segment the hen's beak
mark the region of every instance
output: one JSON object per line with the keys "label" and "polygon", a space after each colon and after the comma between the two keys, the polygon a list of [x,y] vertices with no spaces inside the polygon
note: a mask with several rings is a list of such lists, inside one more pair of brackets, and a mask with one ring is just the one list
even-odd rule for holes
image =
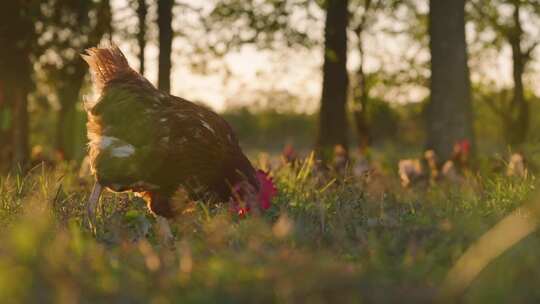
{"label": "hen's beak", "polygon": [[91,228],[94,229],[95,225],[95,221],[96,219],[95,215],[97,207],[103,188],[97,181],[96,182],[90,195],[87,205],[87,213],[89,220]]}

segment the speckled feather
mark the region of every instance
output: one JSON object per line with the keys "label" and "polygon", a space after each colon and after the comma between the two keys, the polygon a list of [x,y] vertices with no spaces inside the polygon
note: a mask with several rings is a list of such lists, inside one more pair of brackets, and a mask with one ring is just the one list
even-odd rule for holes
{"label": "speckled feather", "polygon": [[100,94],[98,101],[87,108],[89,118],[88,122],[89,152],[92,170],[101,184],[115,191],[133,191],[147,193],[151,198],[150,207],[154,212],[167,217],[172,217],[169,199],[178,188],[182,187],[195,199],[209,196],[222,201],[227,200],[231,194],[231,186],[245,179],[255,188],[259,188],[254,169],[239,147],[238,141],[228,123],[218,115],[207,108],[157,90],[147,80],[131,69],[120,50],[115,47],[100,49],[90,49],[84,58],[90,65],[95,85]]}

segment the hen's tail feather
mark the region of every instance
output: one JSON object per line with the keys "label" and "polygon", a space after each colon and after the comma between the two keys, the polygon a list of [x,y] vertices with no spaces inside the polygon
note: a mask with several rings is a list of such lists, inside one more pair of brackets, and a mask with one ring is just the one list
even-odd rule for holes
{"label": "hen's tail feather", "polygon": [[115,45],[112,46],[103,48],[91,48],[86,50],[86,54],[81,54],[82,58],[87,62],[90,68],[94,84],[99,91],[109,82],[127,75],[134,72],[130,67],[126,58],[120,49]]}

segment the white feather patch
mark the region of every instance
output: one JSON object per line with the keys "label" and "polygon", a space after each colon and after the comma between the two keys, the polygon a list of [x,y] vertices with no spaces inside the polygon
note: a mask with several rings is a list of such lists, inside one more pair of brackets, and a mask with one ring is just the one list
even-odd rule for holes
{"label": "white feather patch", "polygon": [[116,142],[120,140],[119,139],[115,137],[103,136],[99,138],[99,148],[102,149],[106,149],[112,145]]}
{"label": "white feather patch", "polygon": [[111,151],[111,155],[114,157],[121,158],[128,157],[134,154],[135,152],[135,147],[129,144],[127,144],[122,146],[113,148]]}
{"label": "white feather patch", "polygon": [[135,148],[133,145],[129,144],[122,140],[115,137],[109,136],[94,136],[91,140],[91,144],[96,143],[99,150],[107,150],[110,155],[117,158],[123,158],[132,156],[135,152]]}

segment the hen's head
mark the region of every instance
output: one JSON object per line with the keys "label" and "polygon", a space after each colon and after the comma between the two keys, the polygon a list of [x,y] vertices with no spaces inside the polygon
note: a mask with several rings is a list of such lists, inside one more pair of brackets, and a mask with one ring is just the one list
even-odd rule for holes
{"label": "hen's head", "polygon": [[261,212],[270,208],[272,199],[277,195],[277,189],[271,177],[265,172],[261,170],[256,170],[256,178],[260,188],[258,190],[247,181],[243,181],[237,184],[233,188],[232,205],[233,211],[237,213],[240,216],[244,216],[251,211],[251,206],[257,206]]}
{"label": "hen's head", "polygon": [[454,144],[453,153],[453,159],[461,163],[465,163],[468,161],[471,150],[471,144],[469,140],[468,139],[464,139],[459,141]]}
{"label": "hen's head", "polygon": [[81,57],[86,61],[89,66],[93,84],[98,94],[101,94],[105,87],[110,84],[116,82],[128,83],[148,89],[156,90],[147,79],[131,68],[126,58],[118,46],[111,44],[110,46],[96,47],[87,49],[85,54],[81,54]]}
{"label": "hen's head", "polygon": [[470,155],[471,145],[471,144],[469,140],[467,139],[465,139],[458,142],[458,143],[462,152],[463,153],[468,155],[469,153]]}
{"label": "hen's head", "polygon": [[291,144],[287,144],[284,148],[282,152],[282,159],[285,164],[295,162],[297,159],[297,153],[293,146]]}

